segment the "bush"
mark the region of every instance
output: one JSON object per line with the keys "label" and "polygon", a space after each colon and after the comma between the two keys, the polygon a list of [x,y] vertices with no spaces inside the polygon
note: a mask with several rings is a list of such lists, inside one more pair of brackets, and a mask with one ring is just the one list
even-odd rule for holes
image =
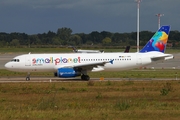
{"label": "bush", "polygon": [[167,82],[164,86],[163,84],[163,87],[160,92],[161,92],[161,95],[168,95],[169,92],[173,90],[172,86],[170,85],[172,84]]}
{"label": "bush", "polygon": [[118,110],[123,111],[123,110],[127,110],[130,106],[129,102],[125,101],[121,101],[117,102],[115,106]]}
{"label": "bush", "polygon": [[87,85],[90,86],[94,86],[94,81],[90,81],[92,80],[88,81]]}

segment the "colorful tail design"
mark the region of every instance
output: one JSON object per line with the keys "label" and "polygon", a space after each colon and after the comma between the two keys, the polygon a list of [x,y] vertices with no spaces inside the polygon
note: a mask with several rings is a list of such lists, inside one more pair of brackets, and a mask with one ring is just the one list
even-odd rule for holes
{"label": "colorful tail design", "polygon": [[168,38],[168,37],[170,30],[170,26],[162,26],[154,35],[143,48],[144,49],[140,50],[141,53],[145,52],[156,51],[162,52],[164,53],[165,51]]}

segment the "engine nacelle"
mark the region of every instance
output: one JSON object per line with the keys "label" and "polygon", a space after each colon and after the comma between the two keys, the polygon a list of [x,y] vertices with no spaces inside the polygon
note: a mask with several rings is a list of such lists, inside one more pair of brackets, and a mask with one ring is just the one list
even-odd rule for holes
{"label": "engine nacelle", "polygon": [[79,76],[82,74],[80,72],[76,71],[72,68],[59,68],[57,71],[57,76],[60,77],[64,78],[73,77]]}

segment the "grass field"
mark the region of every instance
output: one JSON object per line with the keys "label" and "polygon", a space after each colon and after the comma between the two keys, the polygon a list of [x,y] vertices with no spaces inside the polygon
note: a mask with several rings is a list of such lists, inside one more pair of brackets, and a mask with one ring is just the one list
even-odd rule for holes
{"label": "grass field", "polygon": [[[35,83],[31,82],[17,83],[0,83],[0,120],[12,120],[16,119],[25,120],[39,119],[48,120],[68,120],[72,119],[87,120],[106,120],[110,119],[115,120],[126,119],[141,120],[139,119],[153,120],[151,119],[175,120],[180,118],[180,89],[179,74],[180,70],[170,70],[166,69],[152,70],[148,69],[146,70],[142,70],[134,69],[134,70],[114,72],[104,72],[90,73],[89,75],[92,77],[125,78],[135,78],[138,80],[138,78],[168,78],[173,79],[168,81],[164,80],[159,81],[157,80],[147,80],[135,81],[130,80],[112,81],[110,79],[107,81],[95,81],[73,82],[59,82],[57,83],[53,82],[49,83],[39,82]],[[0,77],[11,77],[26,76],[26,73],[11,72],[3,69],[0,69]],[[53,73],[32,73],[31,76],[53,76]]]}
{"label": "grass field", "polygon": [[81,120],[109,120],[107,119],[113,120],[128,119],[137,120],[141,119],[152,120],[152,119],[175,120],[180,118],[180,82],[178,81],[121,81],[117,82],[108,80],[110,81],[102,81],[94,82],[96,81],[82,82],[72,82],[50,83],[0,83],[0,115],[1,120],[15,120],[13,119],[22,120],[34,120],[38,119],[49,120],[72,120],[76,119]]}

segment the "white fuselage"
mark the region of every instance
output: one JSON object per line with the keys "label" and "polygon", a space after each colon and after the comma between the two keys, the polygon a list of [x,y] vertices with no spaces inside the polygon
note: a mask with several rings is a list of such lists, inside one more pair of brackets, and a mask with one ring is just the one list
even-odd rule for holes
{"label": "white fuselage", "polygon": [[[58,68],[68,67],[72,67],[78,65],[85,64],[89,64],[99,62],[106,62],[105,64],[101,66],[95,67],[91,70],[89,71],[116,71],[128,69],[137,68],[144,65],[151,64],[152,62],[151,58],[158,56],[161,56],[166,54],[159,52],[149,52],[147,53],[91,53],[85,54],[79,53],[75,53],[67,54],[69,53],[53,54],[29,54],[21,55],[16,57],[11,61],[5,64],[5,67],[9,70],[13,71],[26,72],[56,72]],[[113,60],[113,61],[112,65],[109,61],[110,61]],[[169,55],[170,54],[168,54],[165,55]]]}

